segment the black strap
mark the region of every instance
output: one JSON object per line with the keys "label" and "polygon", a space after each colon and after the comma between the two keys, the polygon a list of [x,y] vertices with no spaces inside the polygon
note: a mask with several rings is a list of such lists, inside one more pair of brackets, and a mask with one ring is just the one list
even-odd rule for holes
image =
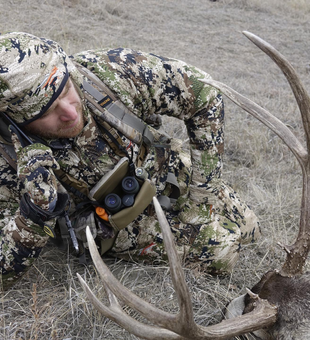
{"label": "black strap", "polygon": [[[133,131],[137,131],[141,136],[144,143],[149,146],[154,142],[154,136],[145,123],[131,112],[103,82],[98,77],[98,76],[77,62],[73,62],[81,74],[86,78],[83,83],[84,92],[86,99],[101,112],[107,112],[125,125]],[[119,124],[115,125],[109,120],[107,115],[106,119],[112,126],[119,129],[120,128]],[[129,136],[123,131],[121,132],[130,139],[132,139],[133,135]],[[135,141],[136,144],[139,141]]]}
{"label": "black strap", "polygon": [[32,202],[28,193],[25,193],[22,197],[20,201],[20,210],[22,215],[26,218],[28,218],[38,225],[43,229],[45,222],[57,217],[63,216],[69,201],[69,196],[65,193],[58,193],[57,198],[57,202],[55,207],[53,211],[44,210]]}
{"label": "black strap", "polygon": [[13,160],[13,159],[1,146],[0,144],[0,152],[11,167],[17,172],[17,165],[15,160]]}

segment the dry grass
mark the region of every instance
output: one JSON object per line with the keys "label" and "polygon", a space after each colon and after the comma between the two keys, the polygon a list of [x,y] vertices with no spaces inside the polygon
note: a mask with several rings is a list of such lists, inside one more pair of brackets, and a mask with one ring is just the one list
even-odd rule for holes
{"label": "dry grass", "polygon": [[[20,30],[58,40],[69,53],[92,48],[126,46],[182,59],[207,71],[216,79],[224,82],[265,107],[286,123],[297,136],[303,137],[299,113],[292,94],[282,74],[270,60],[241,34],[244,29],[259,35],[280,50],[293,64],[305,85],[309,89],[309,28],[310,4],[308,0],[221,0],[215,1],[187,0],[56,0],[52,1],[18,0],[0,0],[0,32]],[[301,186],[301,177],[298,165],[291,154],[278,138],[259,123],[226,100],[226,149],[224,177],[252,207],[260,218],[263,236],[255,246],[248,246],[243,250],[240,260],[231,276],[221,277],[212,277],[185,271],[192,295],[197,322],[204,325],[217,322],[221,317],[221,310],[230,299],[244,292],[246,287],[251,287],[268,268],[277,268],[283,259],[283,255],[276,245],[278,241],[288,243],[293,241],[298,227]],[[93,268],[80,266],[75,259],[50,245],[26,276],[16,286],[0,298],[0,338],[6,340],[55,339],[59,340],[118,339],[136,339],[92,310],[76,280],[76,271],[84,276],[97,293],[104,299],[103,289]],[[147,300],[167,310],[177,311],[174,292],[167,267],[152,267],[108,259],[109,267],[128,287]]]}

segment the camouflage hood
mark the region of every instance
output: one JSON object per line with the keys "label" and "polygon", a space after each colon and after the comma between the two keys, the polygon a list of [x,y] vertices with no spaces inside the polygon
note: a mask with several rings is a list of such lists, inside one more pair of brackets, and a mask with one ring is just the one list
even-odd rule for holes
{"label": "camouflage hood", "polygon": [[54,41],[38,37],[25,33],[11,33],[0,36],[0,111],[4,112],[17,123],[24,126],[43,115],[57,98],[61,92],[69,76],[80,88],[82,83],[82,78],[70,59],[59,45]]}

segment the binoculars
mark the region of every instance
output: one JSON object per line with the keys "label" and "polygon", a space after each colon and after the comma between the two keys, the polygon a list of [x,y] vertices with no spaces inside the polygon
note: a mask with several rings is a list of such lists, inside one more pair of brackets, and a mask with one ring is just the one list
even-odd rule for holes
{"label": "binoculars", "polygon": [[110,213],[114,214],[124,208],[132,206],[134,203],[135,194],[139,192],[140,187],[138,182],[136,178],[132,176],[126,176],[128,177],[124,177],[121,183],[121,188],[123,195],[119,196],[119,195],[115,193],[111,193],[106,196],[104,202],[104,204],[106,208]]}

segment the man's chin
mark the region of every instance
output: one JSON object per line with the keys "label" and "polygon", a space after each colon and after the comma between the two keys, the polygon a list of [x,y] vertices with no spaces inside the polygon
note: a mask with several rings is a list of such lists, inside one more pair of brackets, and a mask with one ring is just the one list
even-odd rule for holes
{"label": "man's chin", "polygon": [[53,137],[56,138],[72,138],[76,137],[82,132],[84,125],[85,124],[78,124],[80,125],[73,127],[75,128],[67,129],[63,129],[59,130],[59,132]]}
{"label": "man's chin", "polygon": [[82,131],[84,127],[84,120],[77,125],[71,128],[60,128],[56,131],[54,132],[39,130],[41,131],[31,131],[33,132],[37,135],[44,138],[49,139],[69,138],[73,138],[78,136]]}

